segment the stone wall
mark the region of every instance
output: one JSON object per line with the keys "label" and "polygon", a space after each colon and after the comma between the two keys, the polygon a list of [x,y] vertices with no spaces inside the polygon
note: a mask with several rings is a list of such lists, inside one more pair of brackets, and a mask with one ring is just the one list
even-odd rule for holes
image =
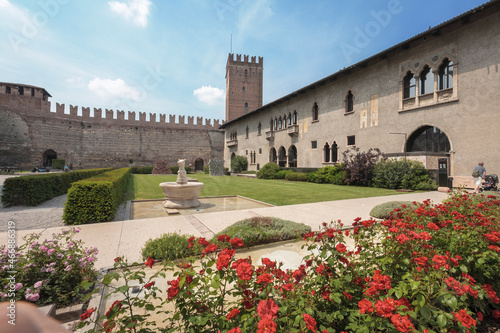
{"label": "stone wall", "polygon": [[128,120],[124,116],[126,112],[109,110],[94,109],[94,116],[90,117],[90,108],[82,108],[80,117],[77,107],[70,106],[66,111],[64,105],[57,104],[55,113],[50,111],[50,102],[44,101],[40,98],[0,93],[0,166],[18,167],[29,169],[35,166],[43,167],[43,153],[50,149],[57,153],[57,158],[64,159],[76,169],[100,167],[116,167],[154,165],[155,159],[167,159],[170,165],[176,165],[178,158],[185,158],[188,166],[194,164],[196,159],[202,159],[206,166],[211,158],[223,159],[223,133],[218,128],[220,122],[201,118],[194,123],[194,117],[189,117],[179,116],[177,123],[175,116],[170,115],[167,123],[165,114],[158,117],[154,114],[150,114],[151,121],[146,121],[146,113],[139,113],[139,120],[136,120],[135,112],[128,112]]}

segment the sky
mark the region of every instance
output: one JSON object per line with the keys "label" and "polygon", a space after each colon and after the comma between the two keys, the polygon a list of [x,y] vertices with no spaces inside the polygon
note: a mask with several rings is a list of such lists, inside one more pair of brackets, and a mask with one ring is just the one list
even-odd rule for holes
{"label": "sky", "polygon": [[70,105],[84,107],[143,112],[150,113],[190,116],[225,120],[225,67],[229,53],[264,57],[264,76],[263,103],[266,104],[371,56],[411,37],[480,5],[487,0],[309,0],[84,0],[0,0],[0,81],[25,84],[43,87],[50,93],[53,112],[56,103],[65,104],[67,114]]}

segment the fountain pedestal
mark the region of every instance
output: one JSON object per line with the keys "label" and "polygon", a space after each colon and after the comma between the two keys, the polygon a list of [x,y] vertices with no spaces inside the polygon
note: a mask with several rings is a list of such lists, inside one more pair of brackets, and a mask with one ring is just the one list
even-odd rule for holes
{"label": "fountain pedestal", "polygon": [[191,208],[200,206],[201,204],[198,199],[201,189],[204,185],[203,183],[195,182],[188,182],[185,169],[185,160],[182,159],[178,161],[179,168],[177,180],[176,182],[167,182],[159,184],[167,200],[163,202],[163,208],[176,209]]}

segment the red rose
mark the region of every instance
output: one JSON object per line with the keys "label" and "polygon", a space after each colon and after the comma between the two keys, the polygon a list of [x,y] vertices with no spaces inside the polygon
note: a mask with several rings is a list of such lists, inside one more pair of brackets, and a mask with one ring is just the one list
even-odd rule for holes
{"label": "red rose", "polygon": [[147,289],[149,288],[155,284],[155,281],[152,281],[148,283],[143,287]]}
{"label": "red rose", "polygon": [[121,259],[121,257],[116,257],[114,260],[115,263],[120,261]]}
{"label": "red rose", "polygon": [[273,281],[273,279],[272,275],[268,274],[263,274],[258,276],[257,281],[258,284],[265,283],[269,283]]}
{"label": "red rose", "polygon": [[227,249],[222,250],[219,254],[216,266],[217,266],[217,270],[221,270],[228,267],[230,260],[234,254],[236,252],[232,249],[229,249],[225,248]]}
{"label": "red rose", "polygon": [[439,230],[439,227],[434,223],[428,223],[427,226],[429,229],[435,230]]}
{"label": "red rose", "polygon": [[460,321],[463,326],[467,328],[471,328],[471,326],[476,326],[476,320],[474,320],[471,316],[467,314],[466,310],[461,309],[458,313],[451,312],[457,321]]}
{"label": "red rose", "polygon": [[344,244],[340,244],[340,243],[336,245],[337,252],[338,251],[342,253],[346,252],[346,250],[347,250],[345,245]]}
{"label": "red rose", "polygon": [[499,319],[500,317],[500,311],[498,310],[493,310],[492,313],[493,318],[495,319]]}
{"label": "red rose", "polygon": [[418,265],[423,266],[427,265],[428,259],[427,257],[418,257],[414,259],[416,260],[414,261],[416,261]]}
{"label": "red rose", "polygon": [[312,331],[312,332],[316,332],[316,322],[314,318],[308,314],[304,313],[303,316],[304,320],[306,323],[307,330],[308,329]]}
{"label": "red rose", "polygon": [[246,262],[240,262],[236,269],[238,277],[239,278],[242,280],[249,280],[252,278],[253,272],[253,266],[249,264]]}
{"label": "red rose", "polygon": [[94,311],[96,309],[92,308],[90,309],[89,309],[84,313],[80,316],[80,320],[82,321],[88,319]]}
{"label": "red rose", "polygon": [[395,303],[394,299],[388,298],[384,300],[377,300],[375,304],[376,314],[383,317],[389,318],[392,316],[392,312],[395,311]]}
{"label": "red rose", "polygon": [[230,239],[230,237],[228,235],[224,234],[222,235],[220,235],[217,237],[218,241],[223,242],[229,241]]}
{"label": "red rose", "polygon": [[121,301],[117,300],[111,305],[111,306],[108,310],[105,315],[106,315],[107,319],[110,315],[110,312],[116,307],[114,306],[119,306],[117,307],[119,308],[114,311],[119,311],[122,307]]}
{"label": "red rose", "polygon": [[283,285],[283,287],[282,288],[287,291],[291,291],[293,289],[293,285],[290,283]]}
{"label": "red rose", "polygon": [[206,239],[202,237],[201,236],[198,240],[198,243],[201,245],[206,247],[207,246],[210,244],[207,240],[206,242]]}
{"label": "red rose", "polygon": [[414,332],[414,327],[410,320],[409,320],[408,316],[403,317],[399,314],[395,314],[391,316],[391,321],[395,328],[400,332]]}
{"label": "red rose", "polygon": [[241,329],[239,327],[235,327],[237,328],[234,328],[228,331],[227,333],[242,333]]}
{"label": "red rose", "polygon": [[242,240],[242,239],[236,237],[231,239],[229,240],[231,241],[229,241],[234,248],[242,247],[244,244]]}
{"label": "red rose", "polygon": [[480,321],[483,321],[484,318],[482,313],[480,311],[479,313],[478,311],[477,316]]}
{"label": "red rose", "polygon": [[260,320],[258,324],[258,328],[257,333],[275,333],[277,325],[276,324],[272,319],[268,318],[263,318],[265,319]]}
{"label": "red rose", "polygon": [[275,302],[271,299],[266,299],[268,300],[261,300],[258,305],[257,308],[257,313],[261,319],[263,319],[267,318],[272,319],[276,318],[279,308]]}
{"label": "red rose", "polygon": [[438,266],[439,267],[444,266],[447,262],[447,258],[446,256],[438,255],[434,255],[433,259],[432,259]]}
{"label": "red rose", "polygon": [[147,262],[146,260],[145,265],[150,267],[151,269],[153,265],[154,265],[155,261],[152,257],[151,259],[148,255]]}
{"label": "red rose", "polygon": [[226,317],[228,319],[226,320],[230,320],[236,316],[240,313],[240,310],[236,308],[233,309],[228,313]]}
{"label": "red rose", "polygon": [[214,243],[209,245],[201,252],[204,254],[205,254],[216,251],[218,248],[217,244]]}
{"label": "red rose", "polygon": [[172,280],[170,283],[171,286],[168,288],[167,292],[168,300],[172,300],[179,292],[179,280]]}
{"label": "red rose", "polygon": [[358,302],[358,306],[360,311],[360,313],[364,314],[368,312],[369,313],[373,312],[374,310],[372,304],[372,302],[366,299],[362,299],[362,300]]}

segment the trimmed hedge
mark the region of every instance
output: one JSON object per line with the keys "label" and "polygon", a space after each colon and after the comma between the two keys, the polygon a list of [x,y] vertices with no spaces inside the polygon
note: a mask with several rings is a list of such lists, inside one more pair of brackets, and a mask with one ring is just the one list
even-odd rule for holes
{"label": "trimmed hedge", "polygon": [[131,167],[131,173],[134,174],[151,174],[153,169],[154,169],[154,166],[133,166],[135,167]]}
{"label": "trimmed hedge", "polygon": [[53,159],[52,162],[52,168],[55,169],[63,169],[65,165],[65,159]]}
{"label": "trimmed hedge", "polygon": [[294,171],[287,173],[285,179],[289,181],[307,181],[307,175],[306,173],[292,172]]}
{"label": "trimmed hedge", "polygon": [[91,169],[60,173],[29,175],[17,177],[7,178],[4,182],[1,199],[4,207],[16,206],[17,205],[36,206],[54,197],[65,194],[71,186],[72,183],[80,180],[94,176],[107,171],[112,170],[112,168],[101,168],[99,169]]}
{"label": "trimmed hedge", "polygon": [[123,198],[125,192],[126,192],[131,172],[131,168],[123,168],[110,171],[97,176],[74,183],[69,190],[63,216],[64,224],[82,224],[111,221],[114,217],[118,207]]}

